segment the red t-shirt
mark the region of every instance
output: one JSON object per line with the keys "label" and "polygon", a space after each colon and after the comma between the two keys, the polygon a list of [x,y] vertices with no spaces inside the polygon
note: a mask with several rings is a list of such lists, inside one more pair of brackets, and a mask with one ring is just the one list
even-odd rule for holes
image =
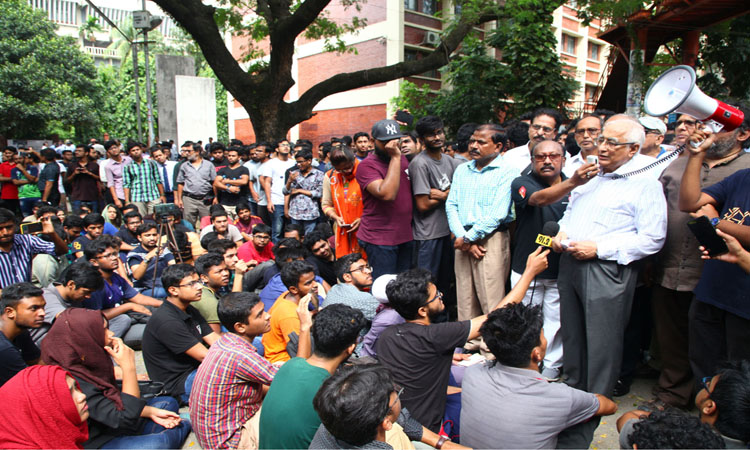
{"label": "red t-shirt", "polygon": [[[0,193],[0,198],[9,200],[13,199],[18,200],[18,186],[12,183],[12,181],[2,182],[2,187]],[[10,178],[12,169],[16,167],[16,163],[5,162],[0,163],[0,176],[6,177]]]}
{"label": "red t-shirt", "polygon": [[272,251],[273,243],[269,242],[264,248],[262,252],[259,253],[255,247],[253,242],[249,241],[240,246],[237,252],[238,258],[246,262],[253,260],[257,261],[259,264],[275,258]]}

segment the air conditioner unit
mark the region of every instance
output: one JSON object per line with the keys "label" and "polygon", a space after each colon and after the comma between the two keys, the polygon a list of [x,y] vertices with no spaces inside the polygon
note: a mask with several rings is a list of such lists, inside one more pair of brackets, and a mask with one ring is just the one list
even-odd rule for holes
{"label": "air conditioner unit", "polygon": [[440,37],[439,33],[432,31],[426,31],[424,35],[423,41],[422,44],[424,45],[428,45],[433,47],[437,47],[439,45],[440,41]]}

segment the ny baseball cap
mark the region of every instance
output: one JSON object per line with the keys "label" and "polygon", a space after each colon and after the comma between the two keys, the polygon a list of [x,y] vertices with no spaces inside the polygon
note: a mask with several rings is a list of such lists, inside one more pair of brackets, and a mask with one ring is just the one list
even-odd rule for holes
{"label": "ny baseball cap", "polygon": [[639,118],[639,121],[642,126],[648,130],[654,130],[659,131],[663,136],[667,130],[666,124],[661,120],[657,118],[650,116],[644,116]]}
{"label": "ny baseball cap", "polygon": [[395,120],[385,119],[375,123],[372,128],[371,134],[374,139],[381,141],[388,141],[404,137],[400,130],[400,125]]}

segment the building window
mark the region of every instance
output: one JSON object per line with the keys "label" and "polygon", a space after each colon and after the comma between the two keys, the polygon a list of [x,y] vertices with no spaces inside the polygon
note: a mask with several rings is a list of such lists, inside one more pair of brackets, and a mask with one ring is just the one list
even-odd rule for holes
{"label": "building window", "polygon": [[417,0],[404,0],[404,8],[407,10],[417,11]]}
{"label": "building window", "polygon": [[587,85],[585,89],[585,101],[588,102],[595,102],[596,86]]}
{"label": "building window", "polygon": [[562,46],[561,51],[567,53],[572,54],[576,54],[577,38],[563,33],[562,38],[562,43],[561,41]]}
{"label": "building window", "polygon": [[437,8],[437,0],[404,0],[404,8],[407,10],[422,12],[422,13],[430,15],[435,15]]}
{"label": "building window", "polygon": [[589,43],[589,49],[588,58],[592,60],[599,60],[601,48],[601,45],[596,44],[592,43]]}
{"label": "building window", "polygon": [[[426,53],[418,50],[412,49],[404,49],[404,61],[412,61],[419,60],[426,57]],[[433,69],[416,76],[428,77],[429,78],[440,79],[440,74],[437,69]]]}

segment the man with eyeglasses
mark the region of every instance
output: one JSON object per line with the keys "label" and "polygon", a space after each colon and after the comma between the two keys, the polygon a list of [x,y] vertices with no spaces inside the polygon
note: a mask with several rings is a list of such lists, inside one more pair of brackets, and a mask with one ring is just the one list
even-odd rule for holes
{"label": "man with eyeglasses", "polygon": [[681,114],[675,124],[675,136],[671,143],[673,146],[679,146],[687,143],[691,135],[694,133],[699,122],[696,118],[686,114]]}
{"label": "man with eyeglasses", "polygon": [[[571,191],[577,187],[585,184],[598,172],[595,164],[587,163],[577,169],[570,179],[561,172],[565,162],[564,149],[557,141],[545,140],[533,146],[531,158],[532,172],[515,179],[511,186],[511,196],[515,205],[516,223],[511,271],[511,286],[515,285],[520,279],[526,263],[526,256],[536,248],[536,238],[542,231],[547,222],[556,222],[561,219],[566,208]],[[549,268],[536,277],[531,289],[527,291],[523,301],[526,304],[543,305],[544,334],[548,344],[543,363],[542,375],[551,381],[559,378],[563,355],[562,339],[559,333],[560,327],[560,308],[557,281],[558,268],[560,256],[552,253],[549,258]]]}
{"label": "man with eyeglasses", "polygon": [[544,140],[554,140],[563,121],[561,114],[557,110],[546,108],[539,108],[533,112],[529,129],[529,142],[525,145],[511,149],[503,154],[504,163],[516,170],[518,175],[524,174],[529,166],[530,147]]}
{"label": "man with eyeglasses", "polygon": [[201,300],[202,285],[195,268],[187,264],[176,264],[165,268],[162,277],[162,282],[167,294],[166,300],[161,307],[157,309],[149,320],[143,335],[143,357],[150,379],[163,383],[167,394],[181,399],[183,403],[187,404],[198,367],[208,353],[208,348],[220,337],[209,326],[207,322],[191,304]]}
{"label": "man with eyeglasses", "polygon": [[135,289],[121,276],[116,272],[120,265],[119,252],[119,239],[109,235],[104,235],[91,242],[84,252],[87,259],[92,266],[98,270],[104,280],[104,284],[102,288],[92,293],[90,298],[83,300],[83,306],[89,309],[101,310],[109,322],[108,328],[114,332],[116,337],[122,338],[126,345],[140,347],[146,320],[152,313],[148,307],[158,307],[162,305],[163,301],[141,294]]}
{"label": "man with eyeglasses", "polygon": [[571,178],[578,168],[585,164],[588,156],[597,154],[597,140],[601,132],[603,121],[599,116],[593,115],[588,115],[580,119],[577,123],[574,132],[574,137],[580,149],[578,154],[566,159],[563,171],[567,177]]}
{"label": "man with eyeglasses", "polygon": [[[560,222],[560,231],[553,241],[553,250],[562,253],[558,278],[564,351],[563,362],[567,385],[589,392],[611,396],[618,378],[622,358],[624,330],[630,313],[638,272],[636,262],[659,251],[663,245],[667,227],[666,204],[661,185],[650,176],[618,177],[640,167],[632,159],[646,140],[643,128],[635,119],[621,115],[608,119],[598,140],[598,155],[601,172],[588,183],[572,191],[568,206]],[[584,448],[589,446],[599,420],[594,419],[566,430],[560,436],[558,447]]]}
{"label": "man with eyeglasses", "polygon": [[200,218],[209,215],[209,207],[213,193],[213,182],[216,177],[216,169],[212,163],[203,159],[201,154],[202,148],[199,144],[194,144],[187,154],[187,160],[179,166],[178,173],[175,179],[177,186],[175,197],[175,205],[183,209],[183,216],[189,223],[199,225]]}

